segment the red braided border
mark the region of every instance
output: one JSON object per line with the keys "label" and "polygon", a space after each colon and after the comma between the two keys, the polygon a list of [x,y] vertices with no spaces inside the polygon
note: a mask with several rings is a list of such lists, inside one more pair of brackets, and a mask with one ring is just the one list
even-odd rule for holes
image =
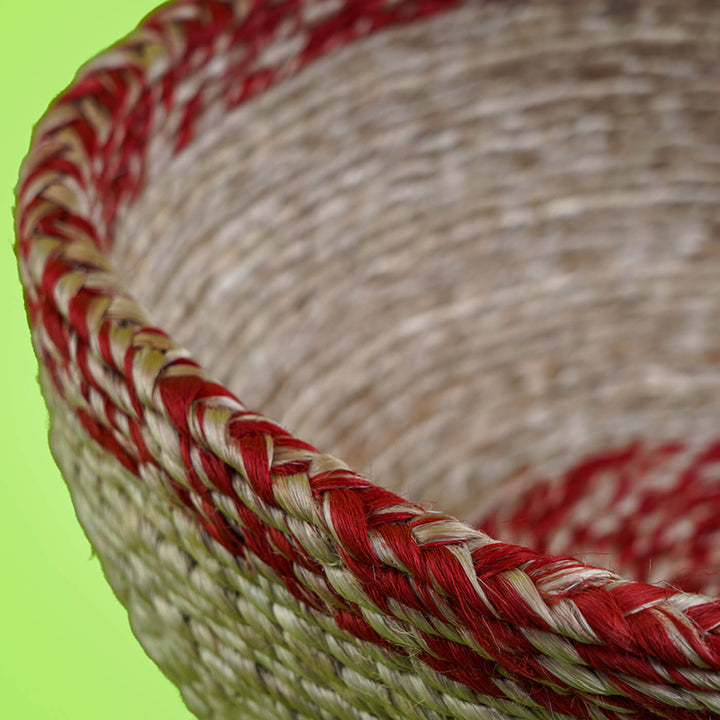
{"label": "red braided border", "polygon": [[[104,254],[112,244],[114,219],[142,190],[145,180],[144,158],[150,136],[173,112],[177,153],[193,140],[208,97],[221,95],[227,112],[325,54],[364,35],[450,9],[462,0],[349,0],[314,25],[304,24],[302,0],[260,0],[232,3],[215,0],[181,0],[154,13],[135,34],[80,75],[38,126],[18,191],[17,249],[36,350],[61,396],[71,367],[81,375],[80,390],[94,412],[77,411],[86,432],[136,476],[142,463],[156,465],[187,509],[214,539],[234,554],[253,553],[274,569],[297,598],[334,618],[338,625],[359,638],[407,655],[410,650],[382,636],[356,606],[335,591],[322,564],[301,545],[287,520],[287,531],[275,528],[237,493],[232,474],[239,470],[260,503],[289,515],[276,493],[275,478],[307,472],[318,511],[330,529],[333,549],[368,597],[386,615],[398,618],[398,607],[418,612],[433,627],[452,625],[458,629],[455,639],[414,626],[424,650],[412,653],[435,670],[485,695],[502,698],[501,681],[510,676],[533,701],[552,711],[579,718],[703,718],[715,713],[720,704],[711,694],[695,709],[680,708],[642,687],[644,683],[685,688],[696,696],[720,684],[720,602],[643,583],[629,582],[576,561],[490,540],[481,533],[439,514],[429,513],[346,469],[313,470],[313,448],[257,414],[247,411],[224,387],[205,378],[191,359],[179,355],[163,331],[118,316],[118,302],[134,307],[121,288],[113,286]],[[178,431],[187,473],[186,488],[165,472],[140,432],[148,407],[162,412]],[[581,693],[556,674],[529,637],[529,631],[562,635],[588,670],[588,688]],[[175,92],[180,80],[206,66],[223,41],[243,51],[193,97],[179,101]],[[282,33],[303,34],[301,52],[273,67],[255,66],[262,49]],[[213,504],[205,479],[231,500],[242,522],[242,528]],[[561,632],[563,612],[585,620],[585,638]],[[328,595],[319,595],[298,576],[301,568],[324,579]],[[157,363],[158,376],[152,387],[144,387],[139,367],[150,358]],[[98,364],[117,379],[117,392],[110,394],[95,377]],[[78,237],[99,250],[95,261],[77,260]],[[557,581],[570,567],[584,571],[584,581],[569,586]],[[160,48],[167,66],[160,72],[146,59]],[[618,695],[593,690],[593,681],[612,684]],[[110,120],[104,133],[90,119],[99,112]],[[213,412],[223,405],[236,408],[219,421]],[[535,586],[517,590],[523,576]],[[221,450],[229,442],[232,458]]]}

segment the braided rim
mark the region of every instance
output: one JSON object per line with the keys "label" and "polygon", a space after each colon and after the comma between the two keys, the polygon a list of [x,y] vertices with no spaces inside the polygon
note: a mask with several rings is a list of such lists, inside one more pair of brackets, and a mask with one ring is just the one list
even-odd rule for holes
{"label": "braided rim", "polygon": [[[145,182],[145,153],[152,133],[171,128],[177,154],[193,140],[207,100],[221,94],[228,112],[315,59],[366,34],[448,10],[464,0],[345,0],[339,4],[293,0],[181,0],[157,10],[129,37],[88,64],[37,125],[17,190],[16,246],[35,351],[61,398],[80,391],[87,403],[75,413],[89,435],[136,476],[145,462],[162,472],[179,500],[215,541],[237,556],[253,553],[276,571],[290,592],[358,638],[421,660],[440,673],[490,698],[510,698],[515,704],[581,718],[695,718],[720,715],[720,600],[626,579],[575,560],[503,543],[442,513],[429,512],[380,487],[248,408],[209,376],[160,329],[151,325],[138,305],[117,284],[107,257],[116,218],[140,194]],[[184,462],[183,477],[165,467],[148,418],[159,413],[175,429]],[[242,51],[189,98],[176,92],[182,79],[208,68],[211,58],[231,47]],[[268,66],[257,66],[256,59],[274,40],[301,36],[300,49]],[[226,502],[213,501],[218,491]]]}

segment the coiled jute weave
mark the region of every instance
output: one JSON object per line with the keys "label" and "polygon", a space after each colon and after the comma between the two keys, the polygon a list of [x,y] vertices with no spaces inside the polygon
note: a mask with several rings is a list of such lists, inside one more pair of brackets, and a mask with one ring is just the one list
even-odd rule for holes
{"label": "coiled jute weave", "polygon": [[38,124],[17,190],[17,252],[43,392],[51,413],[51,447],[69,487],[78,517],[141,644],[200,718],[313,719],[694,719],[720,717],[720,235],[720,4],[715,0],[494,0],[183,0],[163,6],[127,38],[89,63]]}

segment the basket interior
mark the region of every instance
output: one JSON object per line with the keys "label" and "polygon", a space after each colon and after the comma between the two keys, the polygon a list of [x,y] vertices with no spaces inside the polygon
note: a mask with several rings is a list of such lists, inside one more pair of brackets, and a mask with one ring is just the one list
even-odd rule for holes
{"label": "basket interior", "polygon": [[[577,556],[641,579],[669,581],[688,590],[714,592],[718,550],[717,431],[720,355],[718,274],[720,270],[720,60],[720,16],[709,2],[552,2],[518,4],[470,3],[440,16],[360,40],[331,54],[228,114],[209,107],[200,137],[175,158],[162,134],[151,142],[148,187],[117,225],[113,259],[122,283],[158,323],[247,404],[398,493],[485,527],[502,540]],[[291,36],[266,53],[292,53]]]}

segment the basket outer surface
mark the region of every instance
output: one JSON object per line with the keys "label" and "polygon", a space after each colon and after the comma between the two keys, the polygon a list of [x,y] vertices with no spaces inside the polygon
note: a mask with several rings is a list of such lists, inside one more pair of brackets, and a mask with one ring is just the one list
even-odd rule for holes
{"label": "basket outer surface", "polygon": [[[187,706],[200,718],[686,718],[720,717],[720,602],[710,597],[630,580],[580,561],[502,542],[443,513],[424,509],[375,484],[243,404],[157,326],[119,284],[109,258],[115,224],[144,190],[147,143],[155,133],[171,134],[176,155],[193,143],[208,97],[222,97],[228,112],[319,58],[366,35],[413,22],[425,22],[464,3],[434,0],[314,2],[189,0],[163,6],[131,36],[87,65],[37,126],[17,192],[17,250],[43,392],[50,410],[52,451],[69,485],[79,520],[98,553],[105,575],[128,612],[133,631],[151,658],[180,689]],[[278,48],[271,65],[254,62],[274,42]],[[200,77],[201,93],[182,92],[183,80]]]}

